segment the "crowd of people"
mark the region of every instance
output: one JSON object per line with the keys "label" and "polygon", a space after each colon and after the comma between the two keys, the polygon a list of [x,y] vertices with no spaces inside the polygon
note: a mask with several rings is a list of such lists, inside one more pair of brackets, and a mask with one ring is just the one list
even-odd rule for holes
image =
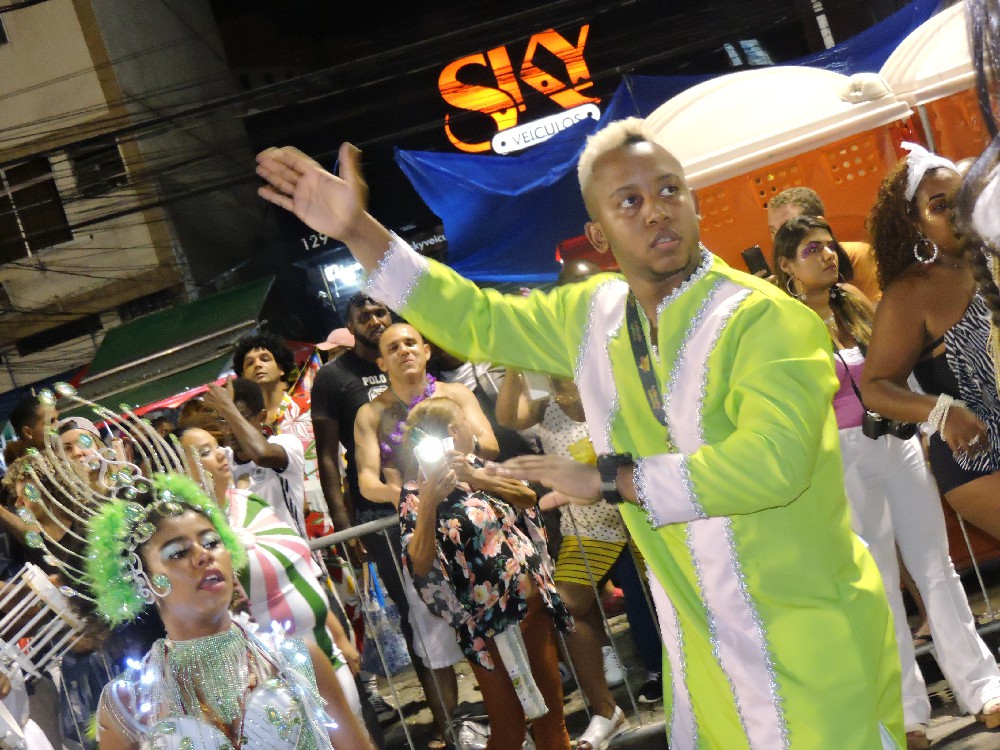
{"label": "crowd of people", "polygon": [[[45,646],[59,651],[59,673],[26,675],[7,643],[0,643],[0,695],[14,719],[0,713],[0,728],[28,747],[318,750],[385,748],[379,714],[386,704],[360,666],[366,619],[355,611],[356,573],[369,561],[399,611],[401,633],[434,719],[432,749],[456,745],[457,663],[467,661],[481,694],[488,726],[476,727],[488,750],[520,750],[529,737],[539,750],[604,750],[628,722],[611,689],[624,678],[599,605],[609,580],[623,588],[630,632],[647,675],[637,698],[662,705],[671,748],[926,748],[930,706],[900,588],[901,560],[957,704],[992,729],[1000,726],[1000,668],[981,638],[948,549],[941,498],[963,518],[1000,540],[995,486],[1000,462],[1000,138],[963,174],[957,165],[910,142],[885,178],[868,218],[868,242],[838,242],[819,195],[803,185],[774,196],[763,216],[773,235],[772,268],[756,277],[732,269],[700,243],[698,207],[680,164],[637,117],[612,123],[588,139],[577,169],[594,249],[613,255],[620,274],[569,263],[554,289],[513,296],[486,291],[417,253],[368,214],[359,150],[343,144],[336,176],[293,147],[267,149],[257,157],[262,196],[325,235],[342,240],[370,276],[348,305],[346,326],[318,346],[330,355],[305,394],[294,357],[284,342],[266,332],[245,337],[233,351],[234,378],[152,422],[89,404],[65,384],[25,399],[10,416],[18,439],[7,445],[0,524],[14,551],[0,598],[2,622],[44,621],[66,600],[75,608],[74,636]],[[972,2],[983,114],[994,124],[1000,46],[992,2]],[[337,555],[310,549],[309,512],[327,515],[336,532],[388,518],[386,531],[354,534]],[[592,712],[586,730],[572,739],[565,723],[562,660],[569,664]],[[51,590],[23,613],[14,595],[18,566],[40,571]],[[57,397],[73,408],[91,407],[98,420],[56,412]]]}
{"label": "crowd of people", "polygon": [[[602,276],[523,299],[488,294],[418,254],[367,214],[359,151],[343,145],[336,177],[293,148],[266,150],[257,160],[263,196],[325,234],[342,239],[370,275],[368,291],[445,349],[476,361],[491,360],[576,381],[597,466],[555,453],[514,458],[492,470],[496,476],[534,481],[552,489],[548,502],[589,505],[602,498],[616,505],[647,564],[674,692],[668,723],[674,746],[927,747],[928,706],[898,590],[897,544],[922,596],[944,668],[963,706],[992,727],[1000,723],[997,664],[979,638],[948,553],[939,503],[914,425],[925,424],[931,470],[945,499],[968,520],[990,532],[992,456],[1000,444],[990,428],[998,407],[986,273],[972,271],[989,257],[989,237],[954,219],[961,177],[955,165],[914,146],[887,177],[869,219],[871,251],[853,263],[821,216],[786,217],[775,227],[774,286],[730,270],[699,243],[695,202],[676,160],[635,120],[613,123],[591,138],[578,163],[581,187],[591,220],[585,232],[596,249],[613,253],[624,279]],[[870,279],[873,258],[882,298],[873,300],[842,278]],[[448,463],[448,475],[424,478],[459,485],[458,464]],[[820,653],[810,637],[819,625],[826,636]],[[441,523],[437,546],[448,550],[448,525]],[[919,387],[906,384],[915,369]]]}

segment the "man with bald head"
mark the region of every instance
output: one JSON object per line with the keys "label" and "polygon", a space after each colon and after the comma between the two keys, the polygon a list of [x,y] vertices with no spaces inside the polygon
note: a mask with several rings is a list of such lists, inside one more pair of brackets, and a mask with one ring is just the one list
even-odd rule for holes
{"label": "man with bald head", "polygon": [[[445,396],[458,403],[465,413],[476,439],[477,453],[486,458],[498,457],[498,446],[490,425],[472,391],[462,384],[438,382],[426,372],[431,349],[418,330],[408,323],[398,323],[387,326],[379,338],[377,365],[388,377],[388,388],[358,410],[354,424],[354,441],[359,490],[365,501],[396,514],[402,488],[399,448],[402,438],[402,428],[410,409],[422,400],[434,396]],[[397,571],[401,553],[400,528],[397,524],[383,533],[366,536],[365,546],[400,614],[403,634],[411,651],[412,661],[429,703],[441,741],[445,740],[449,717],[457,705],[457,677],[452,664],[465,659],[447,622],[430,615],[412,585],[401,580]],[[425,623],[424,632],[418,632],[419,640],[415,640],[415,623]],[[445,643],[440,648],[426,647],[428,643],[440,643],[443,628]],[[360,521],[373,520],[375,514],[358,516]],[[420,642],[425,643],[423,655],[414,648]],[[412,609],[424,612],[411,618]]]}
{"label": "man with bald head", "polygon": [[259,193],[319,231],[342,240],[370,273],[369,291],[452,352],[576,379],[598,459],[597,469],[556,456],[518,457],[502,465],[506,475],[536,480],[582,502],[615,501],[656,580],[650,579],[674,689],[664,702],[672,749],[830,750],[896,748],[904,744],[899,673],[889,609],[872,559],[850,530],[832,399],[837,386],[824,325],[809,309],[760,279],[735,271],[701,245],[695,205],[679,162],[649,135],[642,119],[616,121],[589,139],[577,169],[589,216],[585,234],[599,252],[612,252],[622,271],[523,298],[484,292],[439,264],[425,260],[366,213],[359,152],[347,143],[340,151],[340,177],[293,149],[270,149],[258,156],[258,173],[269,183]]}

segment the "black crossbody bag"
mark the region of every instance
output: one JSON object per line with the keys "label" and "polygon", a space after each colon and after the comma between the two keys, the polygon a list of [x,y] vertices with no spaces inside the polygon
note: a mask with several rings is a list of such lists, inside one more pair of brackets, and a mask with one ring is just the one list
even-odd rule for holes
{"label": "black crossbody bag", "polygon": [[908,440],[916,434],[917,424],[897,421],[888,419],[875,412],[869,410],[865,407],[860,391],[855,382],[846,361],[835,346],[833,351],[845,368],[853,390],[862,406],[864,413],[862,421],[862,431],[865,436],[871,439],[876,440],[886,435],[892,435],[903,440]]}

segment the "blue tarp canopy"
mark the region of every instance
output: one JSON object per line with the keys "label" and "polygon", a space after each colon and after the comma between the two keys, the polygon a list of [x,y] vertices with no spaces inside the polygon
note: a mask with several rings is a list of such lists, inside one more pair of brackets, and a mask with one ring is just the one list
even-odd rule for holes
{"label": "blue tarp canopy", "polygon": [[[448,263],[465,277],[484,283],[539,283],[553,280],[559,271],[554,249],[563,240],[580,235],[586,216],[576,179],[576,162],[587,136],[607,123],[630,116],[646,116],[675,95],[714,76],[625,76],[605,109],[600,121],[584,120],[542,144],[516,156],[493,156],[396,150],[396,161],[430,209],[443,221],[449,249]],[[845,75],[879,70],[895,48],[938,9],[939,0],[916,0],[887,19],[835,47],[788,63],[829,69]]]}

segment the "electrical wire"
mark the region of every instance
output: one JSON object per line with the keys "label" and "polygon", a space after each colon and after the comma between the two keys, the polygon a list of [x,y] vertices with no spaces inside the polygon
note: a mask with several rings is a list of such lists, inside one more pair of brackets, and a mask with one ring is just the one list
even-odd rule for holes
{"label": "electrical wire", "polygon": [[[145,221],[127,221],[129,217],[209,194],[250,186],[258,181],[246,161],[246,134],[214,140],[194,138],[203,152],[192,156],[190,147],[164,144],[164,139],[189,138],[199,128],[210,128],[222,113],[235,110],[252,118],[262,142],[297,142],[320,131],[341,132],[379,111],[383,103],[366,101],[363,96],[403,85],[404,93],[391,97],[389,104],[395,111],[426,101],[427,94],[405,84],[440,68],[459,45],[476,50],[488,37],[490,46],[517,44],[525,39],[524,29],[547,25],[563,27],[594,22],[629,5],[633,11],[652,8],[651,2],[593,3],[583,13],[575,0],[562,0],[461,27],[455,22],[444,32],[244,92],[223,92],[208,98],[203,95],[208,78],[177,82],[139,93],[125,92],[115,101],[55,114],[32,123],[0,129],[0,145],[29,137],[43,140],[58,137],[71,122],[83,139],[37,151],[32,157],[59,160],[51,172],[58,183],[74,181],[72,160],[60,156],[71,147],[84,148],[106,140],[138,146],[143,158],[139,165],[128,163],[128,204],[70,194],[64,200],[70,231],[91,233],[117,231],[116,221],[137,227]],[[634,62],[632,68],[678,58],[735,37],[731,26],[707,23],[722,3],[714,7],[650,14],[642,34],[680,40]],[[427,134],[441,128],[440,116],[411,118],[401,129],[396,122],[359,140],[361,146],[378,146]],[[360,103],[299,122],[268,124],[268,113],[293,107],[323,108],[343,97],[360,98]],[[731,12],[726,20],[759,33],[763,22],[777,9],[789,3],[767,2],[745,7],[741,17]],[[182,38],[108,62],[106,68],[138,63],[187,46],[191,40]],[[95,73],[92,68],[1,95],[0,102]],[[609,67],[590,59],[594,81],[609,81],[627,71],[627,66]],[[606,50],[626,49],[635,29],[623,29],[607,37]],[[327,161],[337,149],[332,145],[313,154]],[[371,69],[379,73],[358,85],[358,77]],[[163,179],[175,175],[185,178],[166,187]],[[0,165],[8,168],[24,161],[24,155]],[[85,274],[86,269],[69,265],[65,272]],[[187,25],[207,49],[214,48]],[[120,268],[135,271],[147,266],[140,264]],[[686,25],[691,30],[682,35],[673,32]],[[37,272],[48,272],[39,258]],[[108,107],[133,111],[108,113]],[[175,10],[162,0],[161,4],[176,16]],[[82,125],[76,122],[81,118],[93,118]]]}

